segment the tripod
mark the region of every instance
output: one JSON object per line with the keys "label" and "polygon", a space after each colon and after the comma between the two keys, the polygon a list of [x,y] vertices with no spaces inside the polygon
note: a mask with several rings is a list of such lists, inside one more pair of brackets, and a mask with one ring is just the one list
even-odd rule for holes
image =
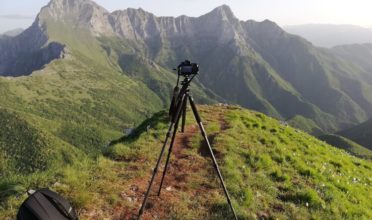
{"label": "tripod", "polygon": [[[158,191],[158,196],[160,196],[161,191],[163,183],[167,170],[169,163],[170,157],[173,147],[179,124],[180,119],[182,115],[182,124],[181,131],[184,132],[185,123],[186,119],[187,103],[189,102],[193,113],[196,120],[199,126],[199,128],[204,139],[207,144],[213,164],[218,176],[228,203],[235,218],[237,220],[236,214],[231,202],[230,197],[226,188],[225,184],[212,149],[205,130],[200,116],[197,109],[192,96],[190,95],[190,91],[189,87],[191,82],[195,75],[193,75],[190,79],[188,75],[185,75],[185,79],[181,83],[182,87],[180,91],[178,87],[179,77],[178,75],[177,85],[174,90],[172,102],[169,112],[171,118],[169,128],[162,148],[155,167],[147,190],[141,207],[139,211],[138,220],[140,220],[146,206],[147,200],[160,164],[167,144],[170,137],[171,137],[171,142],[169,148],[165,166],[163,172],[162,177]],[[172,130],[173,131],[172,138],[171,136]]]}

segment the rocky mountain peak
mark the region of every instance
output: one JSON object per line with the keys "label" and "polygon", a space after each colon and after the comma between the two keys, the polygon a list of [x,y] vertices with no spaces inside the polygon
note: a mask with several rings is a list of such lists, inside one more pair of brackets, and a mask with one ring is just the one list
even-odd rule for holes
{"label": "rocky mountain peak", "polygon": [[89,0],[51,0],[45,8],[57,9],[61,11],[62,13],[63,11],[66,12],[72,10],[78,9],[84,6],[89,6],[99,8],[106,11],[105,9],[98,5],[93,1]]}
{"label": "rocky mountain peak", "polygon": [[113,33],[110,23],[110,13],[105,9],[94,2],[90,0],[51,0],[48,5],[43,8],[42,9],[38,16],[38,20],[42,23],[46,23],[51,20],[64,23],[71,26],[79,26],[79,28],[84,28],[90,30],[92,34],[97,36],[103,33],[109,35]]}
{"label": "rocky mountain peak", "polygon": [[221,19],[226,20],[236,19],[236,18],[230,7],[227,5],[222,5],[218,7],[214,9],[214,10],[207,14],[208,15],[215,16],[216,19],[217,17]]}

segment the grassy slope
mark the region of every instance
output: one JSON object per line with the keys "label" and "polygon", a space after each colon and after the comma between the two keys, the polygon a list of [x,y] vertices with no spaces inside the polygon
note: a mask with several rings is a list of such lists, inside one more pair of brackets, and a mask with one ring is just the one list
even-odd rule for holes
{"label": "grassy slope", "polygon": [[72,160],[73,155],[79,152],[75,149],[72,149],[72,146],[62,142],[54,137],[49,133],[43,132],[35,126],[32,125],[16,112],[0,108],[0,145],[1,165],[0,172],[3,177],[9,177],[16,173],[21,174],[26,174],[50,169],[53,165],[62,163],[63,157],[67,160]]}
{"label": "grassy slope", "polygon": [[[92,151],[101,147],[124,129],[130,127],[163,108],[165,102],[152,90],[144,83],[126,75],[116,66],[110,62],[104,51],[100,46],[98,41],[82,30],[74,31],[58,23],[47,23],[50,41],[58,41],[67,45],[65,59],[54,61],[41,70],[33,73],[30,77],[0,78],[0,106],[15,110],[29,116],[33,123],[38,123],[43,128],[60,138],[87,151]],[[93,143],[88,139],[94,139]],[[83,42],[78,39],[85,39]]]}
{"label": "grassy slope", "polygon": [[[35,188],[41,184],[50,185],[52,180],[56,181],[58,172],[67,167],[86,159],[85,154],[80,150],[58,138],[48,131],[40,128],[39,124],[30,123],[31,115],[27,115],[22,113],[0,107],[0,201],[0,219],[4,218],[10,213],[14,214],[15,210],[14,204],[19,205],[19,199],[25,199],[25,193],[27,188]],[[21,196],[20,198],[10,197],[15,194]]]}
{"label": "grassy slope", "polygon": [[355,63],[359,65],[363,68],[368,72],[372,71],[372,65],[370,61],[370,60],[372,56],[372,44],[354,44],[350,45],[343,45],[332,48],[333,49],[331,50],[340,56]]}
{"label": "grassy slope", "polygon": [[339,132],[339,135],[346,137],[367,148],[371,150],[372,150],[372,120],[368,120],[368,121],[349,129]]}
{"label": "grassy slope", "polygon": [[356,156],[367,159],[371,160],[372,158],[372,151],[371,151],[364,147],[344,137],[342,137],[338,135],[323,135],[318,138],[326,142],[331,145],[347,151]]}
{"label": "grassy slope", "polygon": [[299,128],[306,132],[310,134],[317,135],[323,134],[322,129],[319,128],[315,123],[315,122],[310,119],[304,117],[299,115],[296,115],[296,116],[290,119],[289,120],[289,124],[294,127]]}
{"label": "grassy slope", "polygon": [[[96,171],[102,148],[110,141],[120,136],[124,128],[133,127],[147,117],[163,108],[165,104],[164,97],[160,98],[154,89],[127,73],[123,73],[121,68],[110,60],[98,41],[82,30],[73,30],[57,23],[47,23],[50,41],[63,42],[67,47],[64,59],[54,61],[41,70],[27,77],[8,78],[0,78],[0,87],[1,129],[6,129],[1,133],[0,152],[0,219],[4,216],[14,215],[18,204],[25,196],[18,198],[10,196],[22,192],[27,188],[36,188],[44,186],[60,185],[60,180],[69,185],[69,189],[62,188],[66,194],[73,198],[74,203],[78,208],[86,205],[91,188],[85,190],[91,183],[91,178],[97,178],[91,173]],[[174,83],[174,75],[165,79],[167,84]],[[201,89],[197,89],[206,102],[210,101]]]}
{"label": "grassy slope", "polygon": [[[206,123],[206,128],[210,136],[229,190],[241,219],[265,218],[314,219],[368,219],[372,217],[370,200],[372,196],[370,192],[372,168],[371,162],[354,157],[317,139],[278,122],[259,113],[232,107],[200,106],[202,115]],[[159,113],[142,124],[134,137],[122,139],[120,143],[110,147],[105,152],[106,157],[98,156],[93,160],[83,160],[51,172],[47,175],[41,174],[32,185],[40,187],[49,186],[65,195],[79,208],[82,219],[125,217],[136,212],[159,152],[166,129],[165,113]],[[189,147],[183,149],[184,156],[177,161],[173,159],[169,176],[177,175],[173,183],[181,187],[170,191],[164,190],[163,196],[155,206],[147,211],[147,216],[158,213],[162,219],[226,219],[230,215],[209,159],[200,154],[201,138],[195,133],[191,138]],[[23,198],[11,196],[2,201],[0,216],[12,216]],[[14,182],[25,188],[36,179],[22,178]],[[194,122],[190,114],[188,120],[189,128]],[[152,125],[149,133],[145,132],[148,123]],[[171,176],[166,184],[170,184]],[[180,170],[174,171],[180,165]]]}

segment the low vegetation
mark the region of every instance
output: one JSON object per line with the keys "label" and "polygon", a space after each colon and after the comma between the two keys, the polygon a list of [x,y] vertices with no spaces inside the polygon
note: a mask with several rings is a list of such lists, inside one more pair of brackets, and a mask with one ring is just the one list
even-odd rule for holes
{"label": "low vegetation", "polygon": [[[350,155],[344,151],[331,146],[303,132],[281,123],[260,113],[241,109],[236,107],[200,106],[200,110],[229,191],[240,219],[372,219],[371,182],[372,166],[371,162]],[[19,206],[25,198],[24,189],[30,188],[49,187],[65,195],[78,209],[82,219],[122,218],[127,219],[136,215],[167,129],[167,117],[165,112],[160,112],[144,122],[128,137],[118,137],[109,146],[94,154],[87,152],[82,148],[65,142],[58,138],[57,146],[64,144],[66,157],[55,165],[24,174],[11,171],[13,175],[5,175],[1,171],[0,190],[0,216],[6,220],[14,217]],[[151,197],[143,219],[159,218],[164,219],[229,219],[231,215],[213,168],[192,116],[189,113],[185,134],[180,134],[176,141],[175,151],[172,157],[161,198]],[[157,178],[154,191],[159,183]],[[85,140],[81,136],[78,141]]]}

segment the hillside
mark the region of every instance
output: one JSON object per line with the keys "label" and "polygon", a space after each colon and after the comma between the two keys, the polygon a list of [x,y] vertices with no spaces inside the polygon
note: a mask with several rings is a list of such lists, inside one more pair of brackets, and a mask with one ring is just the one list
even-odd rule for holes
{"label": "hillside", "polygon": [[40,133],[28,123],[15,114],[4,109],[0,108],[0,157],[1,161],[0,168],[1,175],[8,173],[21,172],[19,173],[35,172],[39,170],[49,169],[47,160],[50,160],[50,144],[45,136]]}
{"label": "hillside", "polygon": [[372,65],[370,61],[372,58],[372,44],[355,44],[351,45],[342,45],[332,48],[332,51],[343,58],[348,60],[361,67],[366,71],[370,73],[372,72]]}
{"label": "hillside", "polygon": [[[371,162],[357,158],[288,126],[282,125],[277,121],[260,113],[241,109],[237,107],[199,106],[203,118],[224,176],[234,204],[241,219],[272,218],[308,219],[312,218],[329,219],[368,219],[372,217],[371,208],[370,179],[372,166]],[[166,113],[160,112],[142,123],[130,137],[124,137],[103,151],[105,156],[98,156],[94,159],[74,160],[67,166],[60,165],[58,169],[32,174],[32,182],[29,175],[18,175],[14,177],[2,178],[0,182],[0,195],[4,195],[4,186],[19,187],[43,187],[48,186],[67,196],[79,210],[81,219],[127,219],[136,214],[161,146],[167,128]],[[212,166],[207,154],[193,118],[189,115],[185,134],[178,135],[169,171],[165,181],[165,185],[160,198],[150,197],[149,207],[145,214],[144,219],[158,218],[163,219],[229,219],[229,211]],[[16,209],[24,197],[15,197],[18,193],[11,191],[10,195],[1,198],[0,215],[4,218],[14,216]],[[146,126],[151,124],[151,129],[146,133]]]}
{"label": "hillside", "polygon": [[[186,58],[199,63],[201,67],[201,74],[194,89],[199,102],[206,103],[222,102],[236,104],[259,111],[283,120],[299,118],[310,123],[317,133],[327,133],[347,128],[366,120],[372,116],[372,76],[356,64],[352,64],[329,50],[316,48],[302,38],[287,33],[273,22],[267,20],[260,22],[238,20],[228,6],[224,5],[202,16],[196,18],[184,16],[176,17],[158,17],[141,9],[129,9],[110,12],[90,0],[52,0],[48,5],[42,8],[33,25],[15,38],[0,40],[0,75],[18,78],[0,78],[0,83],[13,92],[2,97],[7,103],[15,103],[15,98],[23,97],[26,88],[31,95],[40,92],[43,96],[56,102],[54,106],[73,106],[72,115],[79,115],[81,107],[85,116],[95,121],[103,117],[110,118],[110,127],[114,122],[115,130],[124,128],[145,118],[168,104],[170,92],[175,81],[175,74],[169,71]],[[21,107],[28,105],[33,114],[44,117],[44,102],[33,95],[17,104],[16,110],[28,111]],[[105,110],[88,113],[90,104],[97,104],[97,108]],[[54,93],[42,93],[53,89]],[[53,115],[59,113],[52,108]]]}
{"label": "hillside", "polygon": [[339,132],[339,135],[346,137],[367,148],[370,150],[372,150],[372,120],[369,120],[361,124],[346,130]]}
{"label": "hillside", "polygon": [[344,137],[337,135],[323,135],[319,137],[318,138],[326,142],[330,145],[334,146],[338,148],[343,149],[355,156],[371,160],[372,158],[372,151],[367,149],[367,148],[360,145]]}
{"label": "hillside", "polygon": [[298,35],[306,39],[314,44],[314,45],[322,47],[328,47],[330,48],[336,46],[350,44],[355,44],[372,43],[372,28],[367,28],[359,26],[353,25],[344,25],[322,24],[307,24],[305,25],[299,25],[287,26],[283,27],[286,31],[293,34]]}

